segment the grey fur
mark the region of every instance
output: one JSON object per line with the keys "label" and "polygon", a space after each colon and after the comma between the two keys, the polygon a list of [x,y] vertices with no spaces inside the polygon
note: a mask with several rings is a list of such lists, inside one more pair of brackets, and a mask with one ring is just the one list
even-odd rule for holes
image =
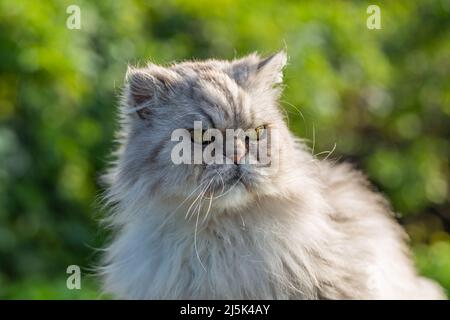
{"label": "grey fur", "polygon": [[[334,164],[314,158],[302,142],[289,132],[277,103],[281,90],[282,70],[286,63],[286,54],[281,52],[264,61],[256,54],[232,61],[212,60],[180,63],[165,67],[151,64],[141,69],[129,68],[121,109],[121,129],[118,135],[119,147],[116,161],[105,178],[108,184],[106,202],[112,207],[107,222],[115,231],[114,238],[106,249],[103,265],[100,269],[105,291],[119,298],[138,299],[404,299],[412,298],[435,299],[444,298],[441,288],[433,282],[418,276],[409,255],[405,234],[394,218],[389,206],[382,196],[374,192],[363,175],[346,164]],[[242,179],[235,182],[236,165],[174,165],[169,158],[174,143],[169,140],[173,129],[191,127],[195,119],[218,128],[252,128],[268,123],[278,134],[274,142],[276,153],[271,167],[241,166]]]}

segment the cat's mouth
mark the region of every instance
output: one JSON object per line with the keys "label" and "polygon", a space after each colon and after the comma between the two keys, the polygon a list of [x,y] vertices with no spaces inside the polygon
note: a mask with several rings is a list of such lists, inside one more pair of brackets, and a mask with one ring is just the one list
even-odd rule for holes
{"label": "cat's mouth", "polygon": [[222,174],[215,177],[211,184],[209,188],[211,193],[217,194],[217,195],[225,193],[230,193],[234,189],[238,190],[244,188],[249,192],[251,188],[250,178],[248,173],[240,169],[240,167],[236,167],[235,169],[229,170],[226,174]]}
{"label": "cat's mouth", "polygon": [[245,180],[244,176],[246,175],[239,170],[236,170],[233,174],[229,179],[226,184],[227,187],[230,188],[237,187],[235,186],[241,185],[247,188],[246,178]]}

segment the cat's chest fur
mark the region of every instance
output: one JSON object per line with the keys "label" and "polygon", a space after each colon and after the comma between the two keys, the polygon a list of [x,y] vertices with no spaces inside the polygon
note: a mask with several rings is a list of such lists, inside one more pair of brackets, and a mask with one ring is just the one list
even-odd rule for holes
{"label": "cat's chest fur", "polygon": [[[114,278],[107,281],[117,286],[109,289],[126,297],[152,299],[168,298],[199,299],[312,299],[321,297],[320,287],[326,286],[335,277],[348,277],[345,269],[340,268],[335,255],[322,252],[324,247],[331,253],[338,240],[337,234],[334,240],[317,237],[317,233],[334,234],[321,219],[309,219],[304,221],[298,213],[294,218],[287,212],[275,212],[272,207],[251,212],[244,212],[226,216],[216,217],[203,224],[194,217],[190,220],[167,225],[163,228],[157,228],[162,223],[155,217],[147,217],[124,228],[110,249],[110,267],[116,270],[108,275]],[[358,279],[358,273],[352,276]]]}

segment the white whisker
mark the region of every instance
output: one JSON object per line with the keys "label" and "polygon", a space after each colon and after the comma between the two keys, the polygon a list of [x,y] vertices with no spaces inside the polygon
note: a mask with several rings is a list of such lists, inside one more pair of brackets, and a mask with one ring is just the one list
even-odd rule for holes
{"label": "white whisker", "polygon": [[240,181],[244,174],[241,174],[241,175],[238,179],[226,192],[219,195],[220,196],[215,197],[215,199],[217,199],[224,196],[232,190],[233,190],[233,189]]}

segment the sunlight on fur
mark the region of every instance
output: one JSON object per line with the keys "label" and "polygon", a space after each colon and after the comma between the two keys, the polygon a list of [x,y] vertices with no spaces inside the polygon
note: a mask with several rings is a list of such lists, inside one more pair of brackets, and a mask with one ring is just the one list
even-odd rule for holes
{"label": "sunlight on fur", "polygon": [[[115,160],[104,179],[108,186],[105,198],[110,214],[104,221],[115,233],[105,252],[104,260],[99,272],[103,280],[104,291],[118,298],[135,299],[433,299],[445,298],[441,288],[433,282],[418,275],[410,256],[405,233],[397,222],[386,200],[372,188],[364,176],[346,164],[336,164],[327,160],[334,148],[324,153],[325,159],[321,160],[289,131],[279,101],[282,89],[282,72],[287,60],[283,51],[265,59],[255,54],[231,61],[212,60],[183,62],[168,66],[148,65],[142,68],[128,68],[120,110],[120,130],[117,134],[118,147]],[[263,166],[234,163],[228,164],[174,164],[171,160],[171,151],[175,143],[170,138],[173,131],[180,128],[190,129],[195,120],[217,129],[270,127],[278,133],[272,140],[271,166]]]}

